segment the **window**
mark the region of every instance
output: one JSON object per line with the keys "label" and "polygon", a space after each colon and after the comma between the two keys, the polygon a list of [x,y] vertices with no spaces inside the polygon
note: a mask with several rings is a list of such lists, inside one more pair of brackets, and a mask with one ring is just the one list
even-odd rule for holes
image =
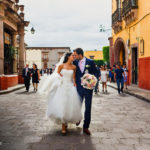
{"label": "window", "polygon": [[89,55],[90,59],[94,60],[94,56],[90,56]]}

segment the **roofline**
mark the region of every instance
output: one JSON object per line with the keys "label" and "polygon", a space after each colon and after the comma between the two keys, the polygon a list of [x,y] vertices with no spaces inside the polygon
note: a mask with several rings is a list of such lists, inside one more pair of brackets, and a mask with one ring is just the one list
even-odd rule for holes
{"label": "roofline", "polygon": [[26,47],[26,49],[38,49],[42,50],[45,49],[43,50],[56,49],[69,49],[70,51],[70,47]]}
{"label": "roofline", "polygon": [[[84,52],[95,52],[95,50],[85,50]],[[100,51],[102,52],[102,50],[96,50],[97,51],[99,52]]]}

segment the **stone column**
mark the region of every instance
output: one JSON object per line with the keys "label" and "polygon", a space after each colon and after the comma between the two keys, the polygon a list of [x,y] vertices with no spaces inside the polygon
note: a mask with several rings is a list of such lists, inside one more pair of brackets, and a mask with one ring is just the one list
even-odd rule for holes
{"label": "stone column", "polygon": [[114,38],[110,37],[108,38],[110,47],[109,52],[110,66],[113,67],[114,63],[114,57],[113,44],[113,39]]}
{"label": "stone column", "polygon": [[[16,50],[13,63],[13,73],[17,73],[17,50]],[[12,43],[14,48],[16,49],[17,45],[17,41],[16,36],[17,36],[17,32],[13,32],[12,37]]]}
{"label": "stone column", "polygon": [[22,71],[25,65],[25,54],[24,39],[24,25],[20,25],[19,30],[19,75],[23,74],[22,73]]}
{"label": "stone column", "polygon": [[4,28],[3,25],[4,27],[3,21],[3,17],[2,19],[0,15],[0,75],[3,74],[4,74]]}

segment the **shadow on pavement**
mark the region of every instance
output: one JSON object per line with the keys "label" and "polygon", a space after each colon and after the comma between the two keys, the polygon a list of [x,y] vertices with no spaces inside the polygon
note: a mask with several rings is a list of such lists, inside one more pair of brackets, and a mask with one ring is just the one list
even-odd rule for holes
{"label": "shadow on pavement", "polygon": [[14,93],[16,94],[21,94],[19,95],[23,94],[28,95],[36,93],[33,91],[29,92],[23,91],[19,92]]}
{"label": "shadow on pavement", "polygon": [[55,132],[48,134],[50,135],[45,135],[40,142],[36,143],[31,143],[29,146],[29,150],[95,150],[94,145],[92,143],[91,137],[86,135],[83,135],[81,132],[82,129],[78,128],[76,129],[69,129],[67,134],[66,136],[62,136],[60,130],[54,131]]}

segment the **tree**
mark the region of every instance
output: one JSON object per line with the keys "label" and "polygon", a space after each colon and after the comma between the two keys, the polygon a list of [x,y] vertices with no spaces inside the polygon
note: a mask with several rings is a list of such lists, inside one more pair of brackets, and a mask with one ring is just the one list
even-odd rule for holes
{"label": "tree", "polygon": [[105,46],[104,48],[103,46],[103,54],[104,62],[109,63],[109,46]]}
{"label": "tree", "polygon": [[95,64],[98,66],[103,66],[104,65],[104,61],[102,60],[94,60]]}

